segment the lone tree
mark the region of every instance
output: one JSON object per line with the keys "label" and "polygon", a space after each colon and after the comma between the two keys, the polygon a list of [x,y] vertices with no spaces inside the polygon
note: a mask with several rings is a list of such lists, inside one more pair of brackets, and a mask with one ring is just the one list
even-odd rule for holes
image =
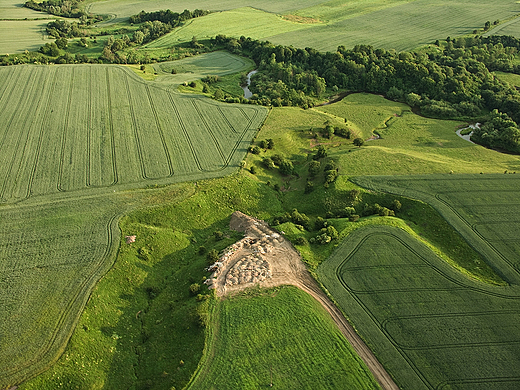
{"label": "lone tree", "polygon": [[356,146],[360,147],[364,144],[364,140],[363,139],[358,137],[353,140],[353,144]]}

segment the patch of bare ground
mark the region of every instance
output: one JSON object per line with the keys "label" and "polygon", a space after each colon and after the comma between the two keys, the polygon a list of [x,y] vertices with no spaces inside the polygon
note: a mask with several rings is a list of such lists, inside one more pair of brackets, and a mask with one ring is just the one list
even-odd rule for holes
{"label": "patch of bare ground", "polygon": [[307,24],[312,24],[321,23],[323,22],[318,19],[307,17],[289,14],[287,15],[283,15],[282,18],[291,22]]}
{"label": "patch of bare ground", "polygon": [[320,288],[307,270],[299,254],[288,240],[270,228],[266,222],[252,218],[236,210],[231,217],[230,228],[244,233],[245,237],[229,247],[224,251],[219,261],[208,268],[213,272],[211,277],[206,281],[210,288],[215,288],[218,296],[222,297],[255,286],[267,288],[283,285],[293,285],[312,295],[329,313],[339,328],[368,367],[382,388],[394,390],[399,389],[391,377],[382,366],[374,355],[357,334],[340,311]]}

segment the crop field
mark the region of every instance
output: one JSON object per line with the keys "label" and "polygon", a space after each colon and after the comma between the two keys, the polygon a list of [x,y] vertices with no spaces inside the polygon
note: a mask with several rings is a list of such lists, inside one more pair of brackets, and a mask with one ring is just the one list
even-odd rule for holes
{"label": "crop field", "polygon": [[266,1],[252,0],[245,1],[239,0],[220,0],[216,1],[208,0],[185,0],[174,3],[167,0],[137,1],[119,0],[110,0],[106,1],[92,2],[88,7],[89,12],[97,14],[108,14],[114,16],[113,23],[122,21],[130,16],[139,13],[142,9],[148,12],[165,9],[170,9],[175,12],[181,12],[185,9],[193,10],[200,9],[215,11],[222,11],[231,10],[242,7],[250,7],[272,13],[280,14],[291,13],[301,8],[314,6],[322,3],[322,0],[305,0],[301,1],[295,0],[280,1],[276,0],[264,0]]}
{"label": "crop field", "polygon": [[22,2],[13,0],[0,0],[0,54],[7,54],[20,53],[26,50],[37,51],[39,47],[50,41],[45,34],[45,27],[48,22],[55,17],[51,15],[26,8],[22,6]]}
{"label": "crop field", "polygon": [[217,302],[212,343],[208,352],[209,359],[188,388],[192,389],[235,388],[257,388],[268,387],[272,383],[273,387],[287,389],[378,389],[379,387],[366,367],[359,359],[324,309],[308,294],[294,287],[284,287],[276,290],[264,292],[257,296],[241,296]]}
{"label": "crop field", "polygon": [[9,37],[9,39],[0,39],[0,53],[14,55],[12,54],[21,53],[26,50],[33,51],[38,51],[40,47],[49,42],[53,42],[45,36],[45,28],[49,20],[30,20],[26,21],[10,20],[0,20],[0,33],[2,37]]}
{"label": "crop field", "polygon": [[[520,160],[518,156],[499,153],[464,140],[456,135],[455,131],[465,123],[459,121],[441,120],[422,117],[411,112],[409,106],[387,100],[380,96],[368,94],[351,94],[341,101],[330,105],[314,108],[313,110],[330,113],[341,119],[347,120],[346,126],[356,131],[361,131],[365,140],[375,132],[382,138],[366,141],[362,148],[350,148],[352,153],[344,153],[343,147],[331,152],[338,158],[343,173],[353,176],[358,175],[376,175],[442,173],[481,173],[500,173],[506,171],[520,171]],[[332,143],[341,139],[334,135]]]}
{"label": "crop field", "polygon": [[484,36],[497,35],[509,35],[518,38],[520,37],[520,18],[514,18],[514,19],[504,22],[493,28],[484,34]]}
{"label": "crop field", "polygon": [[418,176],[356,178],[354,182],[369,188],[413,197],[429,203],[453,226],[457,229],[470,244],[474,248],[483,255],[488,262],[508,283],[520,284],[520,240],[516,234],[519,223],[517,218],[519,209],[518,196],[518,190],[520,183],[520,177],[516,174],[488,174],[484,175],[440,175]]}
{"label": "crop field", "polygon": [[273,43],[291,45],[298,47],[311,47],[324,51],[334,50],[341,44],[348,48],[360,43],[372,45],[377,48],[395,49],[399,51],[410,50],[422,45],[432,43],[437,39],[443,39],[449,36],[458,36],[472,33],[472,31],[483,27],[486,21],[505,20],[520,12],[520,4],[506,0],[480,1],[459,0],[447,2],[442,0],[417,0],[392,2],[380,1],[367,1],[353,2],[364,5],[373,12],[368,12],[361,6],[353,6],[352,18],[348,12],[344,12],[344,2],[334,1],[313,7],[308,10],[302,9],[297,12],[298,15],[312,17],[336,18],[324,25],[315,25],[303,34],[292,32],[273,35],[267,39]]}
{"label": "crop field", "polygon": [[520,330],[517,325],[520,318],[520,291],[518,284],[507,287],[495,287],[469,279],[451,268],[424,245],[402,230],[393,227],[374,226],[355,231],[344,240],[331,257],[318,268],[318,276],[388,371],[392,373],[399,387],[410,389],[516,389],[520,384],[520,377],[517,369],[520,364]]}
{"label": "crop field", "polygon": [[[200,79],[209,75],[223,76],[235,73],[244,72],[253,69],[255,65],[253,61],[222,51],[218,51],[203,54],[178,60],[153,64],[153,68],[159,77],[155,80],[157,84],[165,85],[178,84]],[[172,74],[172,70],[175,70],[176,74]]]}
{"label": "crop field", "polygon": [[0,155],[1,176],[0,181],[0,198],[5,202],[21,200],[31,196],[119,185],[145,185],[149,183],[170,182],[222,175],[226,168],[238,167],[238,163],[244,156],[251,139],[265,118],[266,109],[259,107],[220,104],[204,98],[183,96],[142,81],[129,70],[115,66],[33,66],[12,67],[0,69],[0,101],[5,108],[0,114],[0,122],[5,123],[0,138],[3,151]]}
{"label": "crop field", "polygon": [[111,241],[119,236],[117,217],[126,210],[128,199],[114,198],[73,199],[21,206],[4,206],[0,212],[0,225],[3,233],[0,239],[0,305],[2,313],[0,320],[0,388],[15,384],[44,369],[61,353],[75,326],[92,288],[111,266],[117,248]]}
{"label": "crop field", "polygon": [[[388,2],[384,0],[367,1],[361,0],[346,3],[342,1],[300,3],[296,8],[289,3],[285,9],[277,9],[270,2],[259,4],[240,4],[240,7],[249,6],[255,9],[235,9],[230,2],[228,6],[223,4],[210,6],[209,9],[227,11],[206,16],[192,21],[154,43],[154,47],[161,45],[167,46],[175,43],[189,41],[192,36],[209,37],[221,34],[239,37],[243,35],[258,39],[265,39],[277,44],[290,45],[303,48],[312,47],[322,51],[334,51],[340,44],[349,48],[361,43],[388,49],[409,50],[447,37],[471,34],[473,30],[482,28],[487,20],[506,20],[520,12],[520,5],[506,0],[480,1],[459,0],[447,2],[440,0],[425,0]],[[308,18],[316,23],[293,23],[280,18],[275,13],[281,15],[292,15],[297,17]],[[116,0],[91,5],[94,11],[99,4],[110,14],[109,8],[116,9]],[[182,8],[190,8],[191,3],[187,2]],[[148,8],[154,3],[147,3]],[[289,20],[296,19],[288,16]]]}

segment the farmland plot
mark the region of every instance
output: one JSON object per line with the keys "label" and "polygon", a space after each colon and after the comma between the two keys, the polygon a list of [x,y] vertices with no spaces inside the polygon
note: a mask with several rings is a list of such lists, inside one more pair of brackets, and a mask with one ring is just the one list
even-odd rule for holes
{"label": "farmland plot", "polygon": [[517,371],[520,361],[519,346],[520,332],[517,326],[520,314],[520,240],[518,236],[518,191],[520,179],[517,175],[434,175],[355,178],[357,183],[373,190],[389,192],[419,199],[427,202],[437,209],[508,283],[508,287],[495,287],[471,280],[456,271],[421,244],[400,230],[386,227],[379,227],[358,231],[347,239],[319,269],[320,278],[365,338],[389,371],[394,374],[399,385],[406,388],[509,389],[518,388],[520,381]]}
{"label": "farmland plot", "polygon": [[450,267],[425,246],[399,228],[378,226],[358,230],[347,238],[329,259],[318,268],[320,278],[386,368],[394,377],[399,387],[414,389],[517,389],[520,382],[517,369],[520,364],[520,330],[517,325],[520,318],[520,290],[518,286],[494,287],[468,279]]}
{"label": "farmland plot", "polygon": [[182,181],[187,179],[220,176],[226,168],[238,167],[238,163],[243,157],[251,139],[265,117],[266,108],[220,104],[198,97],[185,97],[139,79],[127,69],[115,66],[94,66],[83,65],[50,67],[26,66],[0,69],[0,100],[5,108],[0,114],[0,123],[5,124],[0,133],[0,167],[0,197],[3,202],[18,201],[31,196],[82,190],[93,187],[105,187],[119,185],[131,186]]}
{"label": "farmland plot", "polygon": [[481,253],[491,266],[508,282],[515,285],[520,285],[520,239],[517,234],[519,223],[519,210],[520,204],[518,193],[520,186],[520,176],[513,174],[490,174],[486,175],[429,175],[391,177],[368,177],[355,179],[357,183],[370,188],[417,198],[430,204],[439,211],[447,221],[459,231],[463,236],[477,251]]}
{"label": "farmland plot", "polygon": [[0,388],[12,386],[44,369],[60,354],[72,332],[92,288],[110,267],[116,250],[113,240],[118,238],[117,216],[126,210],[125,202],[116,198],[99,197],[80,201],[73,199],[51,203],[16,206],[5,206],[0,212],[0,224],[3,233],[0,238],[0,304],[2,315],[0,319]]}

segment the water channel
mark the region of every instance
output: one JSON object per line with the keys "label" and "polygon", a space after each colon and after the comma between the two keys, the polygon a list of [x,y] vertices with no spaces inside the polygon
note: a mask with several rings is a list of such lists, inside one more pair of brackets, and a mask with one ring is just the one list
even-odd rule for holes
{"label": "water channel", "polygon": [[241,86],[244,91],[244,98],[249,99],[252,97],[252,93],[249,89],[248,87],[250,84],[252,75],[258,72],[257,70],[253,70],[247,74],[247,81],[245,86]]}

